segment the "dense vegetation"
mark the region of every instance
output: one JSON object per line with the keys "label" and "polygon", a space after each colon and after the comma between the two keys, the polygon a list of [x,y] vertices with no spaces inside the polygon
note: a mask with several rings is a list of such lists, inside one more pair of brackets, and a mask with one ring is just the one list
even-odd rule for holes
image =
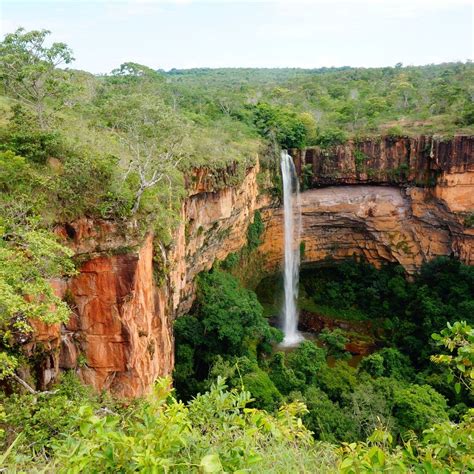
{"label": "dense vegetation", "polygon": [[15,369],[24,362],[20,348],[30,337],[32,321],[38,320],[50,323],[64,321],[68,314],[67,306],[55,296],[48,282],[49,278],[71,275],[74,271],[71,251],[54,234],[56,225],[82,217],[112,220],[125,231],[132,246],[151,228],[164,246],[169,244],[174,226],[178,223],[181,200],[184,195],[184,173],[194,166],[223,167],[234,163],[234,183],[243,178],[246,167],[254,162],[259,143],[255,139],[229,133],[211,124],[199,124],[173,105],[173,98],[163,75],[135,63],[124,64],[105,77],[95,77],[85,72],[58,68],[73,62],[72,51],[62,42],[47,46],[49,31],[26,31],[21,29],[7,36],[0,44],[0,112],[0,274],[0,379],[15,376]]}
{"label": "dense vegetation", "polygon": [[[307,341],[292,353],[273,352],[273,345],[281,339],[280,331],[270,326],[256,295],[228,273],[252,258],[263,227],[258,213],[249,229],[247,246],[210,272],[200,275],[198,299],[191,315],[176,320],[176,394],[170,390],[170,380],[161,380],[148,399],[126,402],[91,393],[69,374],[49,392],[37,393],[19,376],[35,361],[23,352],[37,322],[65,322],[71,311],[56,295],[48,282],[54,277],[74,275],[74,260],[65,240],[58,240],[56,226],[83,217],[113,221],[133,245],[151,228],[162,245],[169,245],[193,166],[232,170],[224,183],[238,183],[259,153],[264,170],[274,169],[279,147],[328,146],[356,136],[378,133],[474,133],[472,63],[374,69],[155,71],[136,63],[122,64],[109,74],[100,77],[67,68],[73,61],[73,52],[63,43],[48,44],[48,32],[19,30],[6,36],[0,44],[0,380],[0,441],[4,447],[0,462],[9,472],[246,472],[339,471],[360,472],[381,469],[442,471],[472,469],[472,387],[473,347],[472,318],[474,311],[472,270],[449,258],[427,264],[412,284],[406,281],[398,268],[379,271],[359,263],[332,267],[305,279],[305,298],[310,304],[372,320],[384,320],[384,348],[364,359],[356,370],[347,363],[346,333],[327,330],[320,335],[320,345]],[[215,173],[215,188],[222,186],[221,173]],[[278,176],[272,182],[278,192]]]}
{"label": "dense vegetation", "polygon": [[[306,340],[292,352],[273,351],[269,343],[280,340],[278,331],[270,327],[253,292],[240,286],[236,279],[218,268],[200,276],[198,301],[193,314],[178,319],[175,324],[177,356],[175,375],[176,394],[170,390],[170,379],[158,381],[152,394],[145,399],[125,402],[91,392],[77,381],[72,373],[64,373],[62,382],[51,392],[6,396],[0,398],[0,435],[6,450],[0,459],[10,472],[22,472],[34,469],[58,472],[256,472],[388,472],[470,472],[474,467],[474,414],[472,409],[474,373],[474,329],[465,322],[449,323],[431,338],[431,362],[427,359],[420,368],[387,339],[387,346],[364,359],[357,369],[347,364],[343,352],[332,351],[336,363],[327,364],[329,348],[337,347],[338,337],[324,336],[325,347]],[[358,271],[369,272],[373,286],[390,293],[387,275],[398,273],[387,269],[380,271],[353,262],[331,267],[331,272],[340,271],[343,278],[333,280],[344,288],[354,279],[343,277]],[[424,269],[436,267],[439,279],[449,280],[459,289],[472,284],[470,270],[445,258]],[[322,277],[319,272],[313,281],[328,283],[333,277]],[[414,282],[405,284],[408,288],[424,278],[423,270]]]}
{"label": "dense vegetation", "polygon": [[[326,263],[325,267],[302,273],[302,287],[307,296],[324,305],[315,306],[320,312],[329,307],[338,312],[342,320],[346,309],[357,310],[359,317],[377,323],[380,329],[379,342],[383,348],[364,358],[357,370],[348,363],[349,354],[343,349],[348,337],[342,330],[322,331],[319,346],[308,340],[291,352],[273,352],[268,343],[280,341],[276,329],[270,330],[263,309],[251,291],[240,287],[234,277],[218,269],[201,276],[195,313],[176,320],[175,327],[177,359],[175,374],[176,390],[185,399],[210,386],[217,375],[224,375],[233,387],[245,386],[255,398],[254,406],[272,411],[284,400],[299,400],[305,402],[309,410],[305,420],[318,439],[329,441],[348,441],[365,440],[380,423],[395,437],[403,438],[409,429],[419,434],[436,420],[451,418],[456,422],[474,401],[469,386],[454,383],[448,372],[431,363],[430,358],[438,349],[430,334],[442,330],[450,323],[463,319],[473,327],[474,269],[449,258],[440,258],[424,265],[413,281],[406,281],[399,267],[388,266],[379,270],[363,262]],[[277,293],[268,281],[261,284],[271,293]],[[328,354],[335,363],[327,364]]]}
{"label": "dense vegetation", "polygon": [[325,68],[312,70],[290,69],[217,69],[172,70],[167,75],[173,91],[184,108],[214,121],[232,117],[251,127],[255,126],[260,134],[275,140],[287,147],[295,147],[305,145],[328,145],[343,141],[350,136],[363,136],[383,133],[396,135],[420,133],[442,133],[451,134],[458,130],[472,134],[474,122],[473,93],[472,87],[474,70],[472,63],[455,63],[417,67],[404,67],[400,64],[392,68],[388,67],[375,69],[357,68]]}

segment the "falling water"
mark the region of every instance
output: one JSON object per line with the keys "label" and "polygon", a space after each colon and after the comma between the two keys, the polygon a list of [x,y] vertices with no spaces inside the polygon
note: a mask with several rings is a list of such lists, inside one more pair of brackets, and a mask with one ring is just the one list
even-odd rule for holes
{"label": "falling water", "polygon": [[285,149],[281,154],[281,166],[283,182],[284,218],[284,290],[283,323],[284,339],[282,345],[287,346],[295,345],[304,338],[297,330],[298,320],[298,315],[296,305],[298,293],[298,287],[300,256],[300,248],[299,244],[301,227],[301,216],[299,196],[299,187],[295,167],[291,157]]}

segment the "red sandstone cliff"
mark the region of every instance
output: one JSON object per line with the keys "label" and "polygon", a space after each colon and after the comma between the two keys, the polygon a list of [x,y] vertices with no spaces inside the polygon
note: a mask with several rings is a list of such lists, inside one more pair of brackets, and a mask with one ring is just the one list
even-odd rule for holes
{"label": "red sandstone cliff", "polygon": [[[354,185],[341,187],[334,186],[306,191],[301,195],[302,215],[302,231],[301,240],[304,244],[303,263],[317,262],[329,257],[340,259],[358,254],[377,266],[384,262],[394,262],[403,265],[409,274],[413,272],[424,262],[441,255],[456,255],[467,264],[474,264],[474,229],[465,229],[459,218],[448,210],[444,204],[421,188],[404,189],[392,186]],[[283,250],[283,213],[281,208],[266,209],[262,215],[267,227],[259,250],[264,254],[268,271],[277,271],[281,266]]]}
{"label": "red sandstone cliff", "polygon": [[[39,385],[43,388],[56,377],[60,369],[75,369],[83,380],[98,390],[106,389],[120,396],[135,397],[147,393],[157,377],[172,374],[174,359],[172,324],[173,316],[188,311],[194,298],[194,278],[199,272],[211,268],[216,259],[224,259],[229,253],[239,250],[246,242],[246,229],[254,215],[257,199],[257,166],[249,169],[240,184],[216,189],[215,180],[209,170],[196,170],[195,179],[188,183],[189,196],[182,205],[182,222],[176,231],[173,245],[166,251],[149,235],[142,241],[137,237],[133,223],[124,229],[111,222],[81,219],[56,229],[84,262],[78,269],[79,273],[69,281],[58,282],[59,292],[70,304],[72,312],[69,322],[64,327],[36,325],[36,336],[27,349],[31,354],[40,344],[45,350],[44,357],[38,369]],[[155,280],[154,269],[154,257],[158,254],[169,270],[164,282],[159,285]],[[229,167],[226,172],[232,174],[237,170]]]}
{"label": "red sandstone cliff", "polygon": [[311,181],[313,186],[335,184],[374,183],[396,184],[407,183],[419,185],[430,185],[444,173],[464,173],[468,171],[474,171],[474,137],[470,136],[459,135],[450,140],[428,136],[421,136],[412,138],[404,137],[395,138],[386,136],[375,139],[369,139],[351,140],[344,144],[327,148],[311,147],[301,150],[292,150],[298,170],[303,165],[311,165],[312,175]]}
{"label": "red sandstone cliff", "polygon": [[[282,209],[267,198],[258,196],[257,174],[259,166],[248,169],[242,180],[235,176],[237,168],[231,166],[221,172],[198,168],[187,180],[188,196],[181,209],[182,221],[175,233],[173,245],[165,251],[149,234],[144,241],[137,238],[134,222],[122,229],[112,222],[81,219],[57,229],[84,262],[79,268],[79,274],[69,282],[56,282],[58,292],[66,298],[72,309],[71,319],[66,326],[36,327],[36,337],[26,348],[30,352],[41,345],[47,352],[38,369],[40,385],[44,387],[57,375],[59,369],[76,369],[82,378],[97,389],[107,389],[120,396],[135,397],[146,393],[158,376],[170,375],[173,368],[172,319],[190,310],[195,294],[194,279],[198,273],[211,267],[216,259],[221,259],[245,245],[247,227],[256,209],[261,208],[266,228],[260,250],[267,271],[278,271],[283,259]],[[308,164],[313,170],[311,186],[334,184],[383,184],[387,186],[341,186],[307,191],[302,194],[304,262],[316,262],[328,256],[342,258],[355,254],[363,255],[375,264],[385,261],[399,262],[410,272],[434,256],[454,253],[467,263],[474,263],[473,244],[474,230],[463,227],[463,214],[474,211],[474,158],[472,138],[458,138],[448,143],[422,137],[418,139],[367,141],[358,144],[350,143],[332,150],[308,149],[296,155],[297,165]],[[168,270],[164,283],[156,283],[154,276],[154,256],[165,263]]]}

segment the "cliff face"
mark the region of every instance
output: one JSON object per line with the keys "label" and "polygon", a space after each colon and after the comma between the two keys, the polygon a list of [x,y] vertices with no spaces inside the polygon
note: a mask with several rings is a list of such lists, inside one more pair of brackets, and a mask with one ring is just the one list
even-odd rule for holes
{"label": "cliff face", "polygon": [[[292,150],[298,172],[307,186],[314,188],[302,193],[302,240],[305,246],[303,262],[316,262],[327,257],[345,258],[354,254],[363,256],[377,266],[384,261],[397,262],[404,266],[408,273],[412,273],[425,261],[440,255],[456,255],[467,264],[474,264],[474,229],[464,227],[464,217],[474,211],[474,137],[458,136],[452,140],[444,141],[431,137],[393,139],[387,136],[376,140],[353,141],[327,149],[315,147],[302,150]],[[268,269],[274,270],[280,266],[283,244],[282,209],[270,208],[265,211],[266,231],[261,249],[266,256]]]}
{"label": "cliff face", "polygon": [[460,135],[448,140],[427,136],[421,136],[413,138],[396,138],[387,136],[374,139],[351,140],[344,144],[326,148],[312,147],[301,150],[291,150],[299,170],[304,165],[310,165],[312,173],[311,184],[315,187],[323,185],[340,184],[369,183],[431,185],[444,173],[463,173],[467,171],[474,171],[473,155],[474,151],[474,137]]}
{"label": "cliff face", "polygon": [[157,288],[153,278],[153,242],[151,234],[137,253],[111,256],[100,256],[93,258],[81,266],[79,275],[69,283],[70,296],[75,308],[74,314],[63,330],[60,368],[73,368],[79,366],[79,373],[83,380],[99,389],[106,389],[124,396],[135,396],[146,392],[158,374],[169,374],[173,367],[173,349],[169,318],[167,316],[167,287]]}
{"label": "cliff face", "polygon": [[172,290],[172,306],[174,314],[183,314],[190,309],[195,295],[195,285],[194,280],[197,274],[212,267],[215,260],[222,260],[230,253],[237,251],[246,244],[246,231],[257,207],[258,187],[257,182],[258,164],[248,170],[241,184],[237,186],[227,187],[213,192],[213,179],[206,179],[206,174],[201,170],[193,186],[189,190],[189,197],[185,200],[182,210],[182,223],[176,233],[175,244],[169,256],[171,269],[169,277],[170,286]]}
{"label": "cliff face", "polygon": [[[38,368],[39,385],[43,388],[56,377],[60,369],[75,369],[83,380],[98,390],[105,389],[123,397],[136,397],[147,393],[157,377],[171,374],[174,362],[172,323],[174,316],[190,310],[195,294],[194,278],[199,272],[211,268],[216,259],[223,259],[231,252],[239,250],[246,242],[246,229],[253,216],[256,205],[258,167],[251,167],[240,184],[215,190],[215,180],[204,170],[197,170],[195,179],[189,185],[189,196],[182,205],[182,223],[176,231],[174,243],[168,251],[154,245],[154,239],[150,233],[142,243],[134,237],[134,226],[123,230],[111,222],[81,219],[56,230],[85,262],[78,267],[79,273],[69,281],[53,282],[58,288],[57,292],[67,300],[73,310],[68,324],[48,326],[36,324],[34,341],[26,349],[30,354],[41,345],[46,355]],[[154,261],[156,255],[165,263],[168,273],[164,283],[157,284],[154,277]]]}
{"label": "cliff face", "polygon": [[[57,230],[81,259],[79,274],[70,280],[53,282],[56,291],[68,301],[72,309],[71,319],[65,327],[35,325],[36,337],[24,348],[30,355],[42,349],[44,356],[37,368],[39,385],[45,388],[61,369],[76,369],[82,379],[99,390],[106,389],[120,396],[135,397],[147,393],[156,377],[172,374],[173,366],[172,320],[190,310],[195,294],[195,276],[246,244],[246,231],[256,209],[260,209],[266,226],[259,252],[266,271],[279,271],[283,260],[283,210],[266,195],[259,196],[257,181],[258,165],[246,170],[244,177],[236,175],[242,171],[232,166],[219,173],[206,169],[196,169],[187,178],[188,196],[181,208],[181,225],[177,228],[171,248],[165,250],[150,236],[139,240],[135,222],[122,229],[112,222],[83,219],[61,226]],[[310,149],[295,153],[297,167],[308,177],[307,168],[312,169],[310,186],[334,186],[302,192],[304,263],[314,263],[328,256],[342,258],[357,254],[376,264],[386,261],[399,262],[411,273],[424,261],[439,255],[456,254],[465,262],[474,264],[473,240],[474,230],[463,228],[463,217],[474,210],[474,156],[472,138],[457,138],[449,144],[421,136],[417,139],[352,143],[329,150]],[[154,273],[161,273],[163,282],[155,281]],[[154,261],[161,261],[159,269]]]}
{"label": "cliff face", "polygon": [[326,149],[313,147],[302,150],[292,150],[296,165],[300,173],[305,175],[305,181],[309,187],[318,187],[330,185],[353,184],[382,184],[387,185],[429,187],[434,189],[434,195],[446,201],[453,212],[467,212],[473,210],[474,172],[474,136],[457,136],[450,140],[443,140],[426,136],[414,138],[395,138],[387,137],[357,141],[353,141]]}
{"label": "cliff face", "polygon": [[[474,232],[464,229],[458,218],[448,210],[443,203],[432,197],[420,188],[404,189],[393,187],[361,185],[357,186],[331,187],[306,191],[301,195],[302,225],[302,233],[301,238],[304,243],[303,264],[317,262],[329,257],[340,259],[359,254],[377,266],[386,261],[400,263],[411,274],[425,261],[440,255],[454,254],[467,263],[474,264]],[[268,271],[275,271],[281,266],[283,249],[283,212],[281,208],[266,209],[263,215],[266,227],[260,251],[265,254]]]}

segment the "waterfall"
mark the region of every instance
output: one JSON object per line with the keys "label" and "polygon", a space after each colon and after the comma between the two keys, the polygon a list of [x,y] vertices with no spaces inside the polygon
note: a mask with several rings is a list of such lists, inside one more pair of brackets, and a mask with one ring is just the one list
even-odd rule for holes
{"label": "waterfall", "polygon": [[283,322],[284,340],[282,344],[285,346],[291,346],[296,344],[303,339],[297,329],[298,319],[297,304],[300,257],[300,246],[301,214],[299,194],[299,186],[296,172],[292,157],[285,150],[281,152],[281,167],[283,183],[284,219],[284,301],[282,314]]}

